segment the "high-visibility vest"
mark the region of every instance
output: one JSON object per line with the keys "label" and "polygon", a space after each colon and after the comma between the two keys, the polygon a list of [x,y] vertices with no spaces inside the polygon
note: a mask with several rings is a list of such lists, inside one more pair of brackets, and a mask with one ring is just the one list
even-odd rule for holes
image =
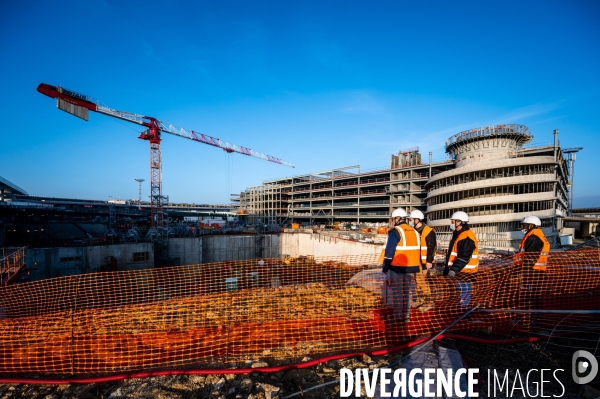
{"label": "high-visibility vest", "polygon": [[457,254],[458,246],[459,242],[469,237],[474,243],[475,247],[470,259],[465,267],[460,271],[467,273],[474,273],[478,271],[479,260],[478,255],[478,242],[475,233],[470,229],[460,233],[457,238],[452,248],[450,256],[448,262],[448,267],[451,267],[457,258]]}
{"label": "high-visibility vest", "polygon": [[[416,266],[420,267],[420,237],[418,232],[413,228],[405,224],[399,226],[395,226],[395,228],[398,232],[400,236],[400,241],[396,247],[394,255],[391,264],[392,266],[407,267],[412,267]],[[380,258],[380,263],[383,263],[387,244],[387,238],[386,240],[386,245],[383,246]]]}
{"label": "high-visibility vest", "polygon": [[530,236],[535,235],[542,241],[543,245],[542,250],[538,259],[533,268],[537,270],[546,270],[548,261],[548,254],[550,250],[550,245],[544,234],[540,228],[534,228],[527,232],[527,233],[522,240],[519,247],[519,252],[517,253],[515,262],[517,265],[521,265],[526,253],[525,248],[525,243]]}
{"label": "high-visibility vest", "polygon": [[421,264],[424,265],[427,263],[427,255],[428,249],[426,241],[426,237],[430,234],[429,233],[433,231],[435,233],[434,229],[426,225],[425,225],[421,233],[420,241],[421,251]]}

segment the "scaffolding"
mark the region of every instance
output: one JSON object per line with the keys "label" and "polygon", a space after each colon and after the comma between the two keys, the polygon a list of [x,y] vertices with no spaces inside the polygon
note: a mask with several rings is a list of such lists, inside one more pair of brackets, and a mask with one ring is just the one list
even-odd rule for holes
{"label": "scaffolding", "polygon": [[[267,225],[274,222],[281,225],[289,223],[294,223],[307,226],[337,226],[341,224],[364,224],[372,227],[382,223],[386,223],[390,213],[395,207],[403,207],[410,211],[416,209],[424,210],[426,193],[424,185],[432,173],[439,173],[453,167],[452,161],[423,164],[417,147],[392,155],[392,168],[376,168],[372,170],[361,170],[360,165],[351,166],[284,178],[265,182],[263,185],[249,188],[240,195],[240,207],[247,216],[249,223],[260,220]],[[261,219],[259,215],[264,215],[265,219]]]}

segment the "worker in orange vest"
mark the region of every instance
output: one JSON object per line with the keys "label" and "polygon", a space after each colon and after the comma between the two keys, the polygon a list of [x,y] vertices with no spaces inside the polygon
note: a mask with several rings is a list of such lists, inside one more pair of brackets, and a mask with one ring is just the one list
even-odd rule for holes
{"label": "worker in orange vest", "polygon": [[[446,264],[443,274],[453,278],[459,273],[474,273],[478,271],[479,260],[478,247],[478,241],[476,235],[470,228],[468,224],[469,220],[469,216],[464,211],[456,211],[451,217],[450,229],[454,232],[449,244],[448,252],[446,258]],[[471,308],[471,301],[472,289],[470,281],[459,280],[456,282],[459,293],[459,306],[465,312]]]}
{"label": "worker in orange vest", "polygon": [[[546,290],[547,279],[545,273],[548,266],[548,255],[550,251],[550,244],[541,229],[541,220],[536,216],[527,216],[521,220],[521,230],[524,236],[519,246],[519,251],[515,257],[515,265],[522,267],[520,275],[521,277],[520,287],[518,300],[520,309],[538,309],[543,307],[543,294]],[[528,331],[532,322],[531,314],[526,313],[519,322],[519,328]]]}
{"label": "worker in orange vest", "polygon": [[407,212],[401,207],[392,212],[389,231],[385,247],[383,248],[380,260],[384,277],[384,302],[393,309],[393,321],[406,322],[410,321],[410,311],[413,281],[415,273],[420,272],[420,238],[418,232],[407,224]]}
{"label": "worker in orange vest", "polygon": [[427,281],[427,276],[430,271],[433,271],[433,262],[437,243],[436,240],[436,233],[434,229],[424,223],[424,214],[419,210],[414,210],[410,213],[409,220],[409,225],[413,227],[420,235],[421,270],[415,276],[417,299],[414,304],[423,312],[427,311],[435,307],[431,295],[431,289]]}
{"label": "worker in orange vest", "polygon": [[450,228],[453,232],[446,257],[446,266],[443,274],[453,277],[459,272],[468,273],[474,273],[478,271],[479,260],[478,247],[478,241],[475,234],[468,225],[469,217],[464,211],[459,211],[452,214]]}
{"label": "worker in orange vest", "polygon": [[526,216],[521,222],[521,230],[524,235],[519,247],[519,251],[516,256],[515,264],[527,267],[534,267],[532,269],[544,271],[547,269],[548,257],[550,250],[550,244],[541,229],[541,220],[536,216]]}

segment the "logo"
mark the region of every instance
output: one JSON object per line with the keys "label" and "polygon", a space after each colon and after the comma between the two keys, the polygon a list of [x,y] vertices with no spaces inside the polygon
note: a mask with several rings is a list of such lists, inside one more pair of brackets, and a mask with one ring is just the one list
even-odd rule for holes
{"label": "logo", "polygon": [[367,397],[372,398],[376,395],[377,386],[379,386],[379,397],[407,397],[407,393],[412,397],[479,397],[475,386],[478,385],[478,377],[479,369],[469,369],[461,368],[457,370],[450,369],[446,370],[430,368],[417,368],[409,369],[401,368],[394,370],[390,368],[376,368],[372,370],[361,368],[355,369],[354,376],[351,369],[341,368],[340,373],[340,397],[344,398],[352,396],[360,396],[363,383]]}
{"label": "logo", "polygon": [[[596,358],[590,353],[584,350],[579,350],[573,354],[572,361],[572,376],[575,383],[580,384],[586,384],[590,382],[595,378],[598,373],[598,362]],[[588,373],[590,373],[586,376],[582,376]],[[583,358],[586,360],[579,360]]]}

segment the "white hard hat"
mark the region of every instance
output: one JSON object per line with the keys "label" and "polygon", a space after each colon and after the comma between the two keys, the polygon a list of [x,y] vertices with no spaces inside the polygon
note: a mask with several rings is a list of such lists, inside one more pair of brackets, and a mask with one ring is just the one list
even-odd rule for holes
{"label": "white hard hat", "polygon": [[391,215],[392,218],[396,217],[405,218],[407,217],[407,215],[406,211],[402,208],[398,208],[394,210]]}
{"label": "white hard hat", "polygon": [[411,218],[423,220],[424,218],[424,214],[419,210],[413,210],[410,214],[409,218],[410,217]]}
{"label": "white hard hat", "polygon": [[460,211],[458,211],[453,213],[450,219],[453,220],[459,220],[463,222],[467,222],[469,221],[469,217],[466,212]]}
{"label": "white hard hat", "polygon": [[536,226],[541,226],[541,220],[536,216],[526,216],[521,222],[521,224],[532,224]]}

